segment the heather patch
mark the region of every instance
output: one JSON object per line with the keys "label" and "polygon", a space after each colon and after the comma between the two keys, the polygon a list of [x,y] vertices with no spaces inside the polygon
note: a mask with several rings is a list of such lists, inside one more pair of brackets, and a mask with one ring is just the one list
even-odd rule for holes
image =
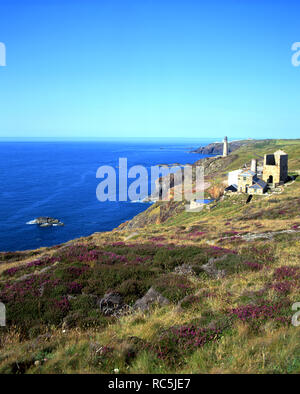
{"label": "heather patch", "polygon": [[242,321],[250,324],[253,328],[257,328],[264,323],[272,319],[277,323],[286,325],[290,323],[290,302],[286,299],[280,302],[262,301],[257,304],[251,304],[243,305],[239,307],[231,309],[229,312],[230,315],[235,317]]}
{"label": "heather patch", "polygon": [[221,238],[216,242],[220,243],[224,243],[227,242],[234,243],[238,242],[239,243],[245,242],[246,241],[239,236],[231,236],[229,237]]}
{"label": "heather patch", "polygon": [[157,236],[149,238],[149,241],[156,242],[166,241],[165,240],[167,239],[163,236]]}
{"label": "heather patch", "polygon": [[238,251],[225,248],[218,246],[212,245],[211,244],[210,249],[208,252],[209,256],[214,257],[221,257],[228,254],[237,254],[237,252]]}
{"label": "heather patch", "polygon": [[270,286],[273,289],[278,293],[284,295],[288,294],[290,292],[292,285],[291,281],[285,281],[281,282],[276,282]]}
{"label": "heather patch", "polygon": [[45,258],[35,260],[23,265],[15,267],[10,268],[2,272],[3,276],[10,278],[11,277],[15,277],[21,276],[18,274],[23,274],[25,271],[27,275],[28,274],[33,272],[39,269],[40,268],[47,267],[53,265],[55,262],[60,261],[56,258],[52,257],[43,257]]}
{"label": "heather patch", "polygon": [[61,261],[73,262],[74,261],[84,261],[85,257],[89,262],[91,258],[97,259],[101,254],[101,250],[97,249],[98,248],[94,245],[90,243],[91,244],[79,244],[73,245],[66,247],[64,247],[56,252],[55,257],[59,257]]}
{"label": "heather patch", "polygon": [[244,246],[240,249],[239,254],[243,256],[245,260],[245,261],[254,262],[259,264],[263,264],[265,266],[269,266],[275,262],[275,249],[273,244],[266,241],[261,244],[258,244],[254,246],[253,245],[249,246],[247,244],[247,247]]}
{"label": "heather patch", "polygon": [[300,277],[300,267],[298,266],[282,266],[274,270],[274,278],[278,280],[295,278],[299,279]]}
{"label": "heather patch", "polygon": [[225,270],[226,274],[234,274],[249,271],[258,271],[262,269],[263,265],[259,263],[250,261],[244,261],[242,256],[241,255],[229,254],[227,257],[216,261],[215,264],[216,269],[221,270]]}
{"label": "heather patch", "polygon": [[43,274],[38,276],[32,275],[28,278],[22,281],[16,282],[8,282],[1,284],[0,291],[0,298],[2,302],[7,303],[19,302],[20,303],[28,298],[34,298],[40,296],[40,288],[41,284],[49,280],[49,274]]}
{"label": "heather patch", "polygon": [[237,235],[241,235],[240,234],[238,231],[232,230],[228,230],[230,231],[223,232],[221,233],[221,237],[233,237]]}
{"label": "heather patch", "polygon": [[154,343],[146,344],[145,348],[156,354],[158,358],[164,361],[170,365],[184,364],[184,357],[209,343],[218,341],[222,335],[222,331],[219,329],[213,329],[205,328],[194,325],[183,325],[185,326],[171,327],[162,333]]}
{"label": "heather patch", "polygon": [[260,263],[259,263],[252,261],[244,261],[243,263],[252,271],[259,271],[263,269],[263,265]]}
{"label": "heather patch", "polygon": [[54,272],[54,277],[55,277],[67,282],[72,281],[81,277],[91,268],[88,265],[79,263],[77,263],[73,265],[69,265],[56,268]]}

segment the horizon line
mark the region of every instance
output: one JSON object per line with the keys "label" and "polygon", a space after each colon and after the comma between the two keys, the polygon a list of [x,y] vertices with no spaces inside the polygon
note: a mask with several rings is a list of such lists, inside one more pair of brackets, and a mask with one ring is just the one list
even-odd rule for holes
{"label": "horizon line", "polygon": [[[211,137],[0,137],[0,143],[5,141],[10,142],[21,142],[44,141],[103,141],[163,141],[187,141],[216,140],[220,140],[220,142],[223,142],[224,136],[213,136]],[[228,139],[232,141],[235,140],[253,140],[254,138],[228,137]],[[265,138],[259,138],[260,140]]]}

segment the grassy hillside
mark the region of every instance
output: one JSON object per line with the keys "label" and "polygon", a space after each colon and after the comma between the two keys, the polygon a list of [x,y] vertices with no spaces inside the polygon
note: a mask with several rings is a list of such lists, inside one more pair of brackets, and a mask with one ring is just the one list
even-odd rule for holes
{"label": "grassy hillside", "polygon": [[[287,184],[279,194],[254,197],[250,204],[246,204],[246,195],[227,196],[219,201],[214,209],[191,214],[176,208],[162,220],[149,221],[145,228],[120,230],[106,233],[99,233],[53,248],[47,248],[25,253],[2,253],[0,259],[0,299],[7,307],[7,328],[0,328],[0,373],[112,373],[116,368],[121,373],[300,373],[300,327],[292,326],[292,303],[300,301],[300,177]],[[243,147],[234,152],[234,160],[215,173],[212,182],[220,183],[228,170],[236,169],[256,156],[282,149],[289,153],[289,173],[300,171],[300,140],[270,140]],[[151,287],[170,302],[163,305],[153,304],[149,310],[143,311],[134,308],[135,302],[144,296]],[[99,301],[109,291],[118,294],[122,300],[122,307],[108,316],[99,309]],[[160,209],[164,212],[171,208],[166,205]],[[157,206],[144,214],[150,215]]]}

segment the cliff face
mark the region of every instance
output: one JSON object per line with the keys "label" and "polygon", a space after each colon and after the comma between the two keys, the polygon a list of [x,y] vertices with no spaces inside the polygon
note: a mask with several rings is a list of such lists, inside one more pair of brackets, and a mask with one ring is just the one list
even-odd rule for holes
{"label": "cliff face", "polygon": [[146,211],[142,212],[136,216],[132,219],[122,224],[116,229],[121,230],[128,230],[139,229],[155,224],[161,224],[167,220],[171,217],[176,215],[184,211],[184,202],[181,201],[177,202],[171,201],[166,202],[157,202],[149,207]]}
{"label": "cliff face", "polygon": [[[192,152],[192,153],[196,153],[210,155],[222,155],[223,153],[223,143],[221,142],[215,142],[217,143],[212,143],[206,146],[202,147],[200,147]],[[247,145],[253,143],[253,140],[241,140],[237,141],[233,141],[228,143],[229,151],[229,153],[234,151],[242,146]]]}
{"label": "cliff face", "polygon": [[[129,221],[121,224],[118,228],[120,230],[131,230],[145,227],[151,224],[159,224],[163,223],[172,217],[184,211],[185,207],[184,201],[159,201],[154,204],[145,211],[139,214]],[[193,164],[198,166],[202,165],[204,167],[205,183],[204,188],[209,190],[213,179],[219,175],[221,171],[225,168],[237,158],[237,155],[232,155],[225,157],[214,157],[201,159]],[[172,188],[177,185],[174,183],[174,179],[171,175],[170,180],[166,177],[162,177],[156,182],[157,190],[157,196],[162,194],[159,192],[164,188]],[[214,199],[216,196],[211,195]]]}
{"label": "cliff face", "polygon": [[209,176],[218,175],[220,171],[224,170],[226,167],[230,165],[233,161],[237,159],[237,155],[234,155],[236,154],[224,157],[213,157],[201,159],[195,162],[194,165],[202,165],[204,168],[204,174],[205,176]]}

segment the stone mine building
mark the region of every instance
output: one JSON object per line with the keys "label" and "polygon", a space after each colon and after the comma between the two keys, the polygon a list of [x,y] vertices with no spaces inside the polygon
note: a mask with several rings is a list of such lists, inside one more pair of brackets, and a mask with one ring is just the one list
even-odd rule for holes
{"label": "stone mine building", "polygon": [[237,182],[228,182],[229,186],[228,190],[231,190],[233,187],[239,192],[250,194],[263,194],[267,191],[268,187],[275,187],[285,183],[288,178],[288,156],[283,150],[279,150],[272,154],[266,154],[264,157],[264,162],[262,170],[258,171],[257,160],[253,159],[251,162],[251,168],[242,170],[237,170],[228,174],[228,180],[232,180],[233,176],[237,178]]}
{"label": "stone mine building", "polygon": [[[283,184],[288,180],[288,154],[282,150],[278,150],[272,154],[265,154],[264,156],[263,167],[258,167],[257,159],[252,159],[250,168],[237,169],[228,173],[228,186],[224,191],[232,192],[236,191],[249,194],[264,194],[268,188],[273,188]],[[223,142],[223,156],[228,156],[228,141],[226,136]]]}
{"label": "stone mine building", "polygon": [[269,184],[276,186],[285,183],[288,177],[288,156],[283,150],[279,150],[272,154],[267,154],[264,156],[263,175],[263,180]]}
{"label": "stone mine building", "polygon": [[264,180],[258,178],[256,172],[249,170],[245,170],[238,175],[238,191],[241,192],[251,194],[262,194],[266,192],[267,188],[267,183],[263,181]]}

